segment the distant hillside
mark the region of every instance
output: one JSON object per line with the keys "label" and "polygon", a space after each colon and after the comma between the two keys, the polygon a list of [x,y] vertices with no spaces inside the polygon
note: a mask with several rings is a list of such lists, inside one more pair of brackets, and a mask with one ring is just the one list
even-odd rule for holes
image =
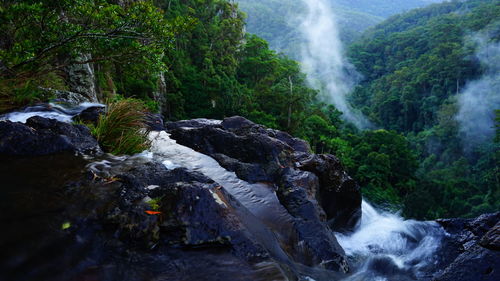
{"label": "distant hillside", "polygon": [[[241,10],[247,14],[247,32],[256,34],[268,41],[273,49],[287,54],[297,59],[300,52],[299,48],[300,36],[298,29],[297,17],[303,13],[305,8],[303,4],[302,0],[237,0]],[[356,39],[363,31],[381,22],[387,17],[395,14],[401,12],[426,5],[435,2],[440,2],[443,0],[330,0],[338,19],[340,30],[341,38],[343,42],[349,43]]]}
{"label": "distant hillside", "polygon": [[[467,37],[486,28],[496,30],[500,17],[500,0],[471,0],[469,1],[453,1],[435,5],[394,16],[366,32],[351,47],[349,52],[350,60],[364,76],[365,80],[355,93],[354,102],[360,106],[365,107],[365,111],[369,113],[373,121],[385,127],[402,131],[419,131],[434,124],[436,116],[434,112],[431,116],[419,107],[426,101],[421,99],[432,95],[433,104],[438,107],[449,97],[457,92],[467,81],[480,75],[481,69],[473,55],[475,50],[473,39],[466,41]],[[406,81],[405,90],[425,96],[416,98],[413,105],[404,107],[400,95],[399,81]],[[391,112],[388,100],[395,101],[403,108],[412,109],[412,115],[399,110]],[[409,119],[403,121],[404,116]]]}
{"label": "distant hillside", "polygon": [[422,7],[428,5],[432,3],[436,3],[443,2],[443,0],[329,0],[334,6],[345,7],[350,9],[356,11],[384,18],[406,11],[416,8]]}
{"label": "distant hillside", "polygon": [[[364,77],[364,81],[355,89],[350,101],[367,116],[376,126],[406,134],[418,154],[420,165],[417,175],[421,182],[407,198],[405,205],[407,215],[421,217],[466,214],[470,216],[481,212],[498,210],[500,194],[498,172],[500,137],[496,142],[491,139],[495,110],[500,108],[500,98],[498,94],[500,84],[498,68],[500,56],[500,0],[470,0],[466,1],[452,1],[414,10],[392,17],[363,34],[349,49],[349,59]],[[464,125],[464,120],[472,125]]]}

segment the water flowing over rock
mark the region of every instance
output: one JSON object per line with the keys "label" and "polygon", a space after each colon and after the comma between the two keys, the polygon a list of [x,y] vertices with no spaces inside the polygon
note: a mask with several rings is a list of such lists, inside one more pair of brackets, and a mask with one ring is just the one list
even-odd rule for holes
{"label": "water flowing over rock", "polygon": [[[338,244],[332,232],[320,218],[319,212],[321,208],[317,205],[316,200],[307,198],[307,192],[300,192],[291,196],[287,192],[282,195],[281,188],[272,182],[261,182],[251,183],[237,177],[235,173],[227,170],[223,167],[213,158],[182,145],[178,144],[164,132],[152,133],[152,148],[153,158],[163,162],[167,168],[172,169],[179,167],[185,167],[192,171],[199,172],[211,178],[221,186],[221,190],[225,190],[239,202],[238,207],[230,204],[254,238],[266,249],[274,260],[278,261],[284,271],[290,271],[299,276],[309,274],[309,270],[304,270],[303,266],[318,266],[325,269],[343,272],[347,272],[349,268],[342,249]],[[207,124],[216,122],[196,120],[196,124]],[[295,190],[300,190],[304,186],[293,186]],[[291,200],[281,200],[285,197]],[[302,208],[308,206],[313,208]]]}
{"label": "water flowing over rock", "polygon": [[[347,231],[353,229],[360,217],[361,195],[359,187],[347,174],[343,169],[338,159],[331,155],[311,155],[308,144],[302,140],[294,138],[283,132],[265,128],[241,117],[231,117],[224,120],[220,123],[208,120],[196,120],[167,123],[166,127],[176,141],[193,149],[213,157],[225,168],[236,173],[241,178],[250,182],[270,181],[275,182],[287,182],[286,178],[290,172],[286,168],[296,171],[306,171],[318,178],[316,186],[309,187],[310,199],[314,200],[314,204],[319,204],[326,212],[326,217],[333,229]],[[278,188],[278,194],[289,193],[281,184]],[[317,217],[322,217],[319,213]]]}
{"label": "water flowing over rock", "polygon": [[[149,115],[151,150],[132,156],[116,156],[94,152],[101,150],[84,126],[68,124],[74,118],[95,122],[103,108],[89,104],[75,108],[42,105],[0,117],[0,175],[3,181],[0,197],[4,202],[0,219],[8,223],[3,234],[9,260],[0,259],[0,277],[9,280],[275,280],[388,280],[499,280],[499,213],[484,215],[474,219],[454,219],[425,222],[406,220],[397,215],[378,211],[361,199],[359,186],[347,175],[336,156],[311,154],[307,143],[282,132],[265,128],[241,117],[231,117],[222,121],[198,119],[166,123],[167,133],[159,116]],[[91,154],[83,157],[74,153]]]}

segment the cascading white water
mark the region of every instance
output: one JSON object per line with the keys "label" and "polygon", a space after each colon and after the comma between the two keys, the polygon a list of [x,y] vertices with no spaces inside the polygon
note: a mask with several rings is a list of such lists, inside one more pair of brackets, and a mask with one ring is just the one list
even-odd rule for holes
{"label": "cascading white water", "polygon": [[30,117],[38,116],[51,119],[55,119],[62,122],[71,122],[73,117],[80,113],[84,110],[91,107],[104,107],[104,105],[97,103],[82,103],[77,106],[65,106],[58,104],[52,103],[47,104],[38,105],[25,108],[23,111],[19,111],[10,113],[0,116],[0,120],[9,120],[13,122],[18,122],[25,123]]}
{"label": "cascading white water", "polygon": [[238,178],[234,172],[230,172],[220,166],[218,162],[210,157],[185,146],[180,145],[170,138],[168,133],[164,131],[150,133],[150,138],[152,142],[150,151],[153,152],[154,158],[162,163],[169,169],[183,167],[203,174],[221,185],[245,207],[254,215],[263,221],[269,226],[275,230],[281,232],[282,228],[291,224],[292,219],[284,207],[280,204],[273,187],[268,185],[259,183],[251,184]]}
{"label": "cascading white water", "polygon": [[444,230],[436,222],[424,222],[412,220],[405,220],[397,214],[378,211],[364,200],[362,206],[362,217],[360,223],[354,232],[349,234],[337,234],[337,238],[347,255],[360,262],[357,272],[346,280],[401,280],[402,276],[414,276],[418,278],[421,270],[435,262],[435,255],[445,234]]}

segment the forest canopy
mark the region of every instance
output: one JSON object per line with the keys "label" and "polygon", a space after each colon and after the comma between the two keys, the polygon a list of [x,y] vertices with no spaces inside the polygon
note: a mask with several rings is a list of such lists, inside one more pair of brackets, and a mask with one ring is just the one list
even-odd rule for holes
{"label": "forest canopy", "polygon": [[484,76],[489,70],[477,55],[481,44],[473,39],[476,33],[486,37],[486,44],[499,42],[500,36],[500,3],[492,0],[451,1],[393,16],[365,33],[349,47],[348,58],[365,77],[351,96],[351,104],[360,110],[374,123],[376,128],[362,131],[342,120],[342,112],[318,99],[318,91],[309,86],[298,62],[271,49],[267,41],[245,31],[245,16],[234,1],[220,0],[166,0],[144,1],[83,0],[74,1],[3,1],[0,6],[0,112],[52,98],[44,89],[68,90],[67,67],[91,62],[100,98],[104,99],[117,95],[140,99],[152,110],[160,113],[168,120],[204,117],[217,118],[240,115],[271,128],[283,130],[308,141],[315,152],[335,154],[361,186],[365,197],[376,204],[393,210],[402,209],[405,216],[426,219],[456,216],[472,216],[499,209],[500,199],[498,167],[499,149],[498,126],[497,137],[470,146],[464,142],[456,116],[460,106],[458,96],[471,82]]}

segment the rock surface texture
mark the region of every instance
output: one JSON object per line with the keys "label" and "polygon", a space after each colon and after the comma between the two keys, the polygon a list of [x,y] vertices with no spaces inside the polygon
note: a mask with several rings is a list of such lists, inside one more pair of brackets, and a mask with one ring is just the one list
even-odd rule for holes
{"label": "rock surface texture", "polygon": [[[333,231],[349,232],[354,229],[361,216],[361,195],[359,186],[347,175],[336,156],[312,154],[307,143],[282,132],[265,128],[240,117],[231,117],[222,121],[199,119],[164,124],[160,116],[150,115],[147,122],[151,130],[165,130],[180,144],[212,157],[224,168],[233,172],[250,186],[266,186],[274,201],[286,214],[286,223],[273,225],[276,221],[265,221],[239,201],[234,193],[209,177],[193,170],[168,167],[154,155],[116,156],[99,153],[99,146],[86,127],[33,116],[25,124],[6,121],[0,122],[0,172],[2,179],[0,198],[3,202],[0,218],[8,224],[5,231],[8,260],[0,260],[0,280],[246,280],[305,280],[304,275],[319,280],[342,280],[351,271],[344,251],[337,241]],[[500,280],[500,213],[482,215],[475,219],[451,219],[438,221],[449,234],[441,245],[439,261],[420,280]],[[399,277],[398,267],[390,260],[375,259],[368,265],[378,270],[389,270]],[[95,107],[85,111],[77,118],[95,123],[103,108]],[[393,280],[406,280],[407,272],[400,272],[403,277]],[[80,157],[78,153],[93,157]]]}
{"label": "rock surface texture", "polygon": [[445,268],[436,274],[433,280],[438,281],[475,280],[480,281],[489,281],[500,280],[500,212],[489,214],[482,215],[474,219],[444,219],[438,221],[450,235],[443,245],[440,251],[442,254],[442,263],[448,265],[444,267]]}
{"label": "rock surface texture", "polygon": [[101,152],[100,148],[96,140],[90,133],[89,129],[82,125],[72,125],[52,119],[48,119],[36,116],[28,119],[26,124],[16,122],[6,121],[0,122],[0,155],[22,155],[27,156],[42,155],[46,155],[64,152],[73,152],[87,154],[93,154]]}
{"label": "rock surface texture", "polygon": [[[265,128],[242,117],[235,116],[224,120],[220,123],[202,119],[167,123],[166,127],[172,138],[181,144],[212,157],[218,161],[221,166],[236,173],[240,178],[250,182],[271,182],[276,183],[277,193],[284,206],[293,214],[304,219],[315,217],[329,224],[335,231],[348,231],[353,229],[361,215],[361,194],[359,186],[347,174],[336,157],[332,155],[314,155],[305,141],[295,138],[284,132]],[[297,192],[304,195],[297,196]]]}
{"label": "rock surface texture", "polygon": [[265,128],[237,115],[218,122],[203,119],[166,123],[167,130],[177,142],[216,159],[222,167],[234,172],[240,178],[250,183],[263,182],[269,183],[275,188],[278,199],[294,219],[296,241],[290,247],[300,247],[301,249],[289,249],[288,253],[297,261],[308,266],[317,266],[341,272],[348,272],[349,268],[343,251],[331,230],[346,231],[352,230],[360,218],[361,210],[361,195],[359,187],[344,171],[338,159],[331,155],[311,155],[308,144],[302,140],[294,138],[283,132]]}

